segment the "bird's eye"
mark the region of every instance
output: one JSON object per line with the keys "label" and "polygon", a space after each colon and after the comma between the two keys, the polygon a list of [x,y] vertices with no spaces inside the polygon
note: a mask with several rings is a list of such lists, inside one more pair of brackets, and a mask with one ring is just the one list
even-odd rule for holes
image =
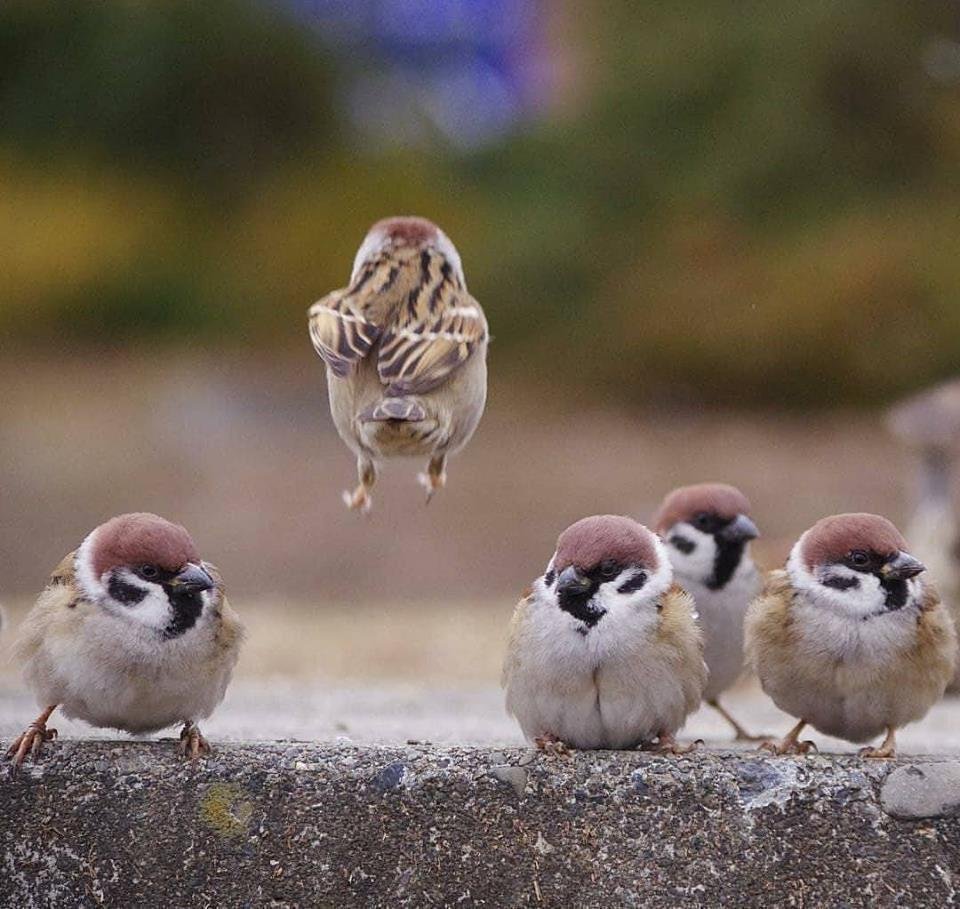
{"label": "bird's eye", "polygon": [[849,560],[850,564],[856,567],[864,567],[868,565],[870,560],[869,556],[866,552],[859,550],[852,550],[849,555]]}
{"label": "bird's eye", "polygon": [[155,566],[147,564],[149,565],[142,565],[139,570],[141,576],[146,579],[155,579],[158,575],[158,570]]}
{"label": "bird's eye", "polygon": [[695,516],[694,523],[697,528],[703,530],[708,530],[711,524],[711,515],[706,512],[701,512]]}
{"label": "bird's eye", "polygon": [[606,579],[611,579],[617,577],[620,572],[620,566],[615,560],[604,560],[599,567],[600,575]]}

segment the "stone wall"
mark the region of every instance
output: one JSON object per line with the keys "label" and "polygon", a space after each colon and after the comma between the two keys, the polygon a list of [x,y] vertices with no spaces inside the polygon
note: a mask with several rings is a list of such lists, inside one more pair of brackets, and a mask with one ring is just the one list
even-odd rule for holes
{"label": "stone wall", "polygon": [[223,745],[195,768],[181,762],[170,743],[58,742],[39,761],[15,775],[0,769],[0,906],[506,906],[943,906],[953,899],[960,870],[960,763],[939,759],[865,762],[853,757],[770,758],[752,753],[699,753],[677,759],[636,753],[584,752],[558,758],[524,750],[288,744]]}

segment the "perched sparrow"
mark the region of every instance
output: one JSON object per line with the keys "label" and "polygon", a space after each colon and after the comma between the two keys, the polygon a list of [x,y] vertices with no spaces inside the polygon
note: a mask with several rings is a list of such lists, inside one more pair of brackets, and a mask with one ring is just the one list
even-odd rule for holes
{"label": "perched sparrow", "polygon": [[576,522],[561,534],[546,571],[515,609],[503,674],[507,711],[517,719],[525,736],[541,747],[553,742],[580,748],[630,748],[650,745],[656,738],[658,751],[680,752],[674,737],[687,715],[699,705],[706,676],[701,637],[690,597],[673,584],[673,572],[662,542],[645,527],[626,517],[593,516]]}
{"label": "perched sparrow", "polygon": [[749,516],[750,502],[738,489],[725,484],[706,483],[677,488],[665,498],[654,519],[654,528],[664,539],[676,580],[694,599],[704,637],[704,658],[709,670],[709,677],[702,698],[730,723],[738,739],[752,738],[718,702],[718,696],[736,682],[743,670],[743,620],[748,606],[760,590],[760,576],[749,552],[749,541],[757,537],[758,530]]}
{"label": "perched sparrow", "polygon": [[331,413],[339,434],[357,456],[359,484],[353,492],[344,492],[344,501],[350,509],[369,510],[379,460],[400,456],[428,457],[427,471],[417,477],[430,496],[445,483],[445,459],[468,443],[483,413],[486,395],[487,322],[479,304],[467,291],[459,254],[447,236],[431,222],[417,217],[396,217],[380,221],[371,228],[357,252],[349,285],[322,298],[309,309],[309,332],[316,351],[326,363]]}
{"label": "perched sparrow", "polygon": [[762,595],[749,607],[746,620],[746,651],[763,687],[779,708],[800,720],[781,742],[764,745],[775,753],[806,752],[813,744],[797,740],[806,723],[823,733],[859,743],[886,732],[882,746],[862,749],[862,756],[881,758],[894,756],[896,729],[923,716],[942,695],[953,674],[957,643],[952,619],[933,588],[917,577],[925,567],[906,551],[907,543],[887,519],[871,514],[847,514],[824,518],[802,535],[791,551],[785,570],[772,572]]}
{"label": "perched sparrow", "polygon": [[[960,623],[960,522],[952,494],[957,468],[957,456],[960,449],[960,380],[955,379],[925,390],[897,404],[887,414],[887,427],[914,452],[916,468],[914,509],[906,528],[915,555],[922,560],[936,581],[940,595],[956,623]],[[960,692],[960,664],[947,692]]]}
{"label": "perched sparrow", "polygon": [[93,725],[146,734],[182,722],[181,751],[192,758],[210,749],[195,723],[209,716],[222,700],[236,662],[243,635],[242,625],[226,600],[218,571],[201,560],[186,529],[147,512],[117,516],[89,533],[78,549],[60,563],[19,630],[14,652],[23,665],[25,678],[44,710],[6,753],[19,767],[29,752],[39,753],[43,743],[57,734],[45,724],[58,705],[68,717],[81,719]]}

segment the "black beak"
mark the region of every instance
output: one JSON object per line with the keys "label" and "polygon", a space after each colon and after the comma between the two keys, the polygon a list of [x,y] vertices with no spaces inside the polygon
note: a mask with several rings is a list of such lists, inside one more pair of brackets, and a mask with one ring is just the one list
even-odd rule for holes
{"label": "black beak", "polygon": [[715,535],[722,541],[732,543],[742,543],[756,538],[760,535],[758,529],[752,520],[744,514],[739,514]]}
{"label": "black beak", "polygon": [[593,586],[591,581],[580,574],[574,566],[569,566],[560,573],[557,583],[557,589],[558,593],[564,593],[575,596],[590,592]]}
{"label": "black beak", "polygon": [[196,593],[212,589],[215,585],[210,575],[201,567],[189,562],[169,583],[169,587],[189,593]]}
{"label": "black beak", "polygon": [[880,574],[884,580],[905,580],[916,576],[927,569],[925,565],[909,554],[901,551],[881,567]]}

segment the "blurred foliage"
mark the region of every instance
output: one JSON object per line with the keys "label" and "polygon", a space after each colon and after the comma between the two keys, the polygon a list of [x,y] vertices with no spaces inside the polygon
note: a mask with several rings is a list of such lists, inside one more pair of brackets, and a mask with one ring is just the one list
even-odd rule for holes
{"label": "blurred foliage", "polygon": [[924,64],[935,46],[957,47],[956,7],[950,2],[811,0],[807,3],[685,1],[549,5],[556,53],[574,65],[578,90],[506,143],[465,156],[426,138],[420,149],[370,148],[349,130],[341,103],[343,63],[320,36],[264,0],[84,2],[80,0],[8,0],[0,9],[0,269],[4,277],[0,330],[23,345],[147,343],[157,336],[308,349],[304,323],[308,303],[346,280],[353,253],[369,222],[389,213],[417,212],[438,220],[461,248],[471,289],[488,311],[496,342],[491,351],[494,370],[600,400],[763,403],[784,406],[878,400],[960,368],[960,169],[960,84]]}

